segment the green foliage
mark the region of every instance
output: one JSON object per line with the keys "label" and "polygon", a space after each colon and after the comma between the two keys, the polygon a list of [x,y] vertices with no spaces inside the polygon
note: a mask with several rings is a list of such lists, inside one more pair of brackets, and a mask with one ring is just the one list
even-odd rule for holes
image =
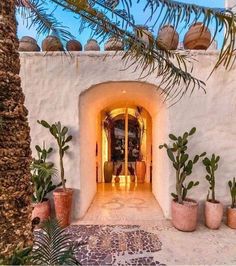
{"label": "green foliage", "polygon": [[80,264],[75,257],[75,251],[78,245],[74,244],[71,240],[71,236],[65,233],[65,229],[61,228],[58,221],[54,219],[48,220],[43,223],[42,227],[42,231],[35,231],[35,241],[31,257],[32,264],[41,265],[80,265]]}
{"label": "green foliage", "polygon": [[27,264],[29,260],[29,256],[32,250],[32,247],[25,247],[27,248],[20,249],[16,249],[13,254],[12,256],[8,257],[0,257],[0,265],[23,265]]}
{"label": "green foliage", "polygon": [[236,208],[236,185],[235,176],[231,182],[231,179],[228,183],[230,191],[232,201],[231,208]]}
{"label": "green foliage", "polygon": [[[210,185],[209,189],[211,190],[209,191],[208,190],[207,200],[212,202],[216,202],[215,193],[215,172],[218,168],[218,163],[220,159],[220,156],[216,156],[215,154],[212,154],[211,158],[205,157],[202,161],[205,167],[207,172],[206,179],[209,183]],[[211,199],[209,198],[210,192],[211,191]]]}
{"label": "green foliage", "polygon": [[189,137],[193,135],[196,131],[195,127],[188,132],[185,132],[182,136],[178,136],[178,137],[173,134],[169,134],[169,137],[172,142],[171,146],[165,143],[159,146],[160,149],[165,148],[168,156],[176,172],[176,193],[171,194],[178,203],[182,204],[185,199],[186,199],[188,191],[197,186],[200,182],[189,181],[191,182],[186,183],[186,178],[192,174],[193,168],[195,164],[199,161],[199,158],[205,156],[205,152],[199,155],[195,155],[192,160],[189,158],[189,154],[187,153]]}
{"label": "green foliage", "polygon": [[66,150],[67,152],[69,148],[69,145],[66,144],[72,140],[72,136],[68,134],[68,128],[64,126],[61,125],[61,122],[54,123],[50,125],[47,121],[43,120],[39,121],[40,120],[36,121],[44,127],[48,129],[51,134],[55,139],[57,143],[59,150],[60,169],[61,179],[62,185],[64,190],[66,189],[65,186],[65,182],[66,182],[64,174],[64,169],[63,158],[65,154]]}
{"label": "green foliage", "polygon": [[53,163],[51,162],[47,162],[47,159],[50,154],[53,150],[52,148],[46,149],[44,144],[42,149],[39,145],[35,145],[36,151],[37,149],[38,158],[33,160],[31,167],[32,171],[32,181],[34,186],[34,190],[33,201],[37,203],[43,202],[46,198],[46,195],[52,191],[56,188],[62,185],[62,183],[60,183],[56,185],[53,184],[52,180],[52,176],[56,174],[57,170],[55,168]]}

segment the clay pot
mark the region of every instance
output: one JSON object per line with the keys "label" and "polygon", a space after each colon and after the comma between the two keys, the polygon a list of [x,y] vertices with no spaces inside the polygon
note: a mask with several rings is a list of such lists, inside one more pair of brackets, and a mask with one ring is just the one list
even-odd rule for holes
{"label": "clay pot", "polygon": [[236,229],[236,208],[234,208],[228,207],[227,210],[227,224],[230,228],[235,229]]}
{"label": "clay pot", "polygon": [[56,189],[53,193],[55,209],[56,217],[62,227],[65,227],[70,225],[70,221],[71,211],[72,200],[73,190],[71,189],[66,189],[64,192],[64,190],[60,188],[61,189]]}
{"label": "clay pot", "polygon": [[25,37],[22,37],[19,43],[19,49],[18,49],[19,51],[30,52],[36,52],[40,51],[40,47],[37,44],[36,40],[34,38],[27,36],[23,36]]}
{"label": "clay pot", "polygon": [[114,167],[113,163],[112,161],[108,161],[104,163],[104,179],[105,183],[110,183],[112,182],[112,178]]}
{"label": "clay pot", "polygon": [[92,39],[88,40],[88,41],[84,48],[85,51],[100,51],[100,47],[96,40]]}
{"label": "clay pot", "polygon": [[220,227],[223,216],[223,205],[219,202],[214,203],[209,201],[206,201],[205,206],[205,223],[208,228],[216,230],[217,229]]}
{"label": "clay pot", "polygon": [[135,29],[135,34],[138,39],[142,40],[142,42],[143,42],[147,45],[149,45],[149,38],[154,36],[152,34],[148,29],[148,27],[144,26],[137,26],[137,29]]}
{"label": "clay pot", "polygon": [[130,177],[130,181],[134,183],[135,181],[135,175],[131,175]]}
{"label": "clay pot", "polygon": [[40,219],[40,223],[46,220],[50,217],[51,211],[50,201],[47,198],[46,200],[40,203],[33,203],[32,220],[37,217]]}
{"label": "clay pot", "polygon": [[104,48],[104,50],[107,51],[117,51],[117,50],[119,51],[124,50],[124,45],[122,41],[122,40],[119,39],[114,37],[112,37],[105,43]]}
{"label": "clay pot", "polygon": [[79,41],[75,40],[71,40],[67,42],[66,47],[67,51],[82,51],[82,45]]}
{"label": "clay pot", "polygon": [[171,205],[172,217],[172,223],[176,229],[181,230],[179,231],[190,232],[195,231],[197,226],[198,210],[198,204],[196,201],[188,199],[189,200],[184,201],[183,204],[179,204],[177,201],[173,200]]}
{"label": "clay pot", "polygon": [[211,40],[211,34],[208,28],[203,25],[203,23],[199,22],[191,26],[189,30],[186,34],[184,38],[184,48],[187,49],[201,50],[205,50],[210,46]]}
{"label": "clay pot", "polygon": [[137,181],[139,183],[144,183],[145,179],[146,171],[146,165],[145,161],[137,161],[135,167],[136,171]]}
{"label": "clay pot", "polygon": [[63,51],[63,46],[59,39],[57,37],[53,36],[48,36],[47,38],[43,40],[42,45],[42,50],[45,51]]}
{"label": "clay pot", "polygon": [[172,25],[164,25],[159,31],[157,41],[157,45],[159,49],[172,50],[176,50],[178,46],[179,42],[179,35],[176,31]]}
{"label": "clay pot", "polygon": [[119,183],[120,181],[120,180],[119,176],[116,176],[115,179],[115,183]]}

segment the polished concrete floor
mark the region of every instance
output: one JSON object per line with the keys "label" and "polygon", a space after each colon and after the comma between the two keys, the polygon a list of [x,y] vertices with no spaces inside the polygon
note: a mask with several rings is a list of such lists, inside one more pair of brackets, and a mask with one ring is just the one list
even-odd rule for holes
{"label": "polished concrete floor", "polygon": [[130,184],[121,183],[117,184],[113,183],[108,184],[102,183],[98,184],[98,188],[97,193],[92,204],[84,217],[78,222],[81,224],[117,224],[121,225],[146,224],[152,224],[158,221],[163,221],[164,219],[162,211],[158,203],[154,197],[151,191],[151,185],[146,183],[145,184],[129,183]]}

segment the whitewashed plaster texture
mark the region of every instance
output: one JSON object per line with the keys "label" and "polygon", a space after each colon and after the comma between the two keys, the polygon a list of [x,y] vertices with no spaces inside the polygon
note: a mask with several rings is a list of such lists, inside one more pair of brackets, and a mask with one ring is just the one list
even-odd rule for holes
{"label": "whitewashed plaster texture", "polygon": [[[217,58],[217,52],[192,52],[194,59],[194,75],[206,82],[206,95],[201,91],[197,91],[190,97],[186,96],[178,103],[170,108],[163,102],[158,90],[158,81],[154,74],[145,80],[139,80],[139,72],[132,73],[131,69],[121,71],[124,67],[121,61],[121,56],[112,53],[88,52],[72,53],[71,56],[55,52],[53,53],[21,53],[21,71],[22,85],[26,98],[26,105],[29,111],[29,120],[31,129],[32,149],[34,154],[34,146],[41,143],[45,140],[48,145],[52,145],[57,150],[53,139],[46,129],[37,124],[37,119],[44,119],[50,122],[60,121],[69,128],[73,136],[70,152],[65,157],[65,168],[67,180],[67,186],[76,189],[73,208],[73,218],[82,217],[90,205],[96,191],[95,168],[95,152],[97,121],[98,113],[107,106],[116,106],[125,101],[131,105],[141,105],[149,112],[152,118],[153,174],[153,193],[160,204],[166,217],[170,217],[170,194],[175,188],[175,174],[164,151],[158,149],[159,143],[168,142],[169,131],[179,135],[196,125],[197,132],[190,142],[190,153],[194,155],[205,151],[209,154],[214,152],[222,157],[217,175],[217,186],[216,191],[218,200],[228,203],[230,199],[227,186],[227,180],[235,175],[236,142],[236,84],[235,67],[229,72],[225,72],[221,69],[216,71],[207,81],[206,78],[211,71]],[[201,200],[205,200],[208,187],[203,166],[200,162],[193,171],[192,179],[200,180],[200,186],[192,190],[192,197]],[[51,160],[58,161],[56,151]],[[127,94],[120,93],[125,87]]]}

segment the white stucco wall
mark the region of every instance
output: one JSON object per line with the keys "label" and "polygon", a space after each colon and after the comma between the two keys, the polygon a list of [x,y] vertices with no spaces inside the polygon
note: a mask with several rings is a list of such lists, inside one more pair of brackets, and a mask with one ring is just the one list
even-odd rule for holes
{"label": "white stucco wall", "polygon": [[[114,56],[109,52],[104,61],[104,53],[83,52],[74,53],[70,56],[62,53],[21,53],[21,71],[22,85],[26,98],[26,105],[29,111],[29,119],[31,130],[32,146],[33,152],[35,144],[42,144],[43,140],[55,147],[55,143],[46,129],[37,124],[37,120],[45,119],[50,122],[60,121],[65,125],[69,127],[73,137],[69,154],[65,158],[65,168],[68,187],[73,187],[75,191],[73,213],[75,218],[83,215],[90,203],[96,191],[96,183],[89,185],[87,177],[80,175],[88,171],[89,178],[93,178],[87,163],[89,158],[81,153],[81,149],[94,148],[87,138],[81,138],[81,132],[80,123],[81,115],[88,106],[79,106],[79,98],[81,93],[96,85],[112,82],[123,82],[138,81],[139,73],[134,73],[130,70],[120,71],[123,67],[119,55]],[[207,95],[200,91],[195,92],[191,97],[186,97],[180,102],[169,109],[161,101],[160,93],[155,91],[155,102],[152,95],[141,98],[143,105],[150,113],[152,117],[153,129],[156,133],[153,139],[153,159],[156,165],[153,170],[153,192],[167,217],[170,215],[169,208],[170,198],[169,193],[175,190],[175,176],[164,151],[158,149],[158,145],[168,140],[169,132],[180,134],[196,125],[198,131],[190,143],[190,150],[192,154],[199,153],[205,151],[210,154],[214,152],[222,156],[217,174],[217,198],[225,203],[229,202],[229,195],[226,181],[234,176],[236,172],[235,158],[236,122],[236,80],[235,67],[229,72],[216,71],[207,82]],[[205,81],[212,69],[217,57],[217,52],[196,52],[192,55],[196,58],[194,74]],[[203,166],[198,163],[191,178],[200,180],[200,186],[191,191],[194,199],[205,200],[207,192],[208,185],[204,177],[205,175]],[[152,75],[145,80],[145,84],[152,84],[158,86],[156,77]],[[95,120],[91,117],[86,117],[88,125],[91,121],[91,128],[96,129],[96,125],[92,125]],[[79,197],[82,190],[84,200],[80,202]],[[140,95],[145,95],[145,88]],[[55,153],[53,160],[58,158]],[[118,97],[114,90],[114,97]],[[93,111],[88,113],[92,115]]]}

